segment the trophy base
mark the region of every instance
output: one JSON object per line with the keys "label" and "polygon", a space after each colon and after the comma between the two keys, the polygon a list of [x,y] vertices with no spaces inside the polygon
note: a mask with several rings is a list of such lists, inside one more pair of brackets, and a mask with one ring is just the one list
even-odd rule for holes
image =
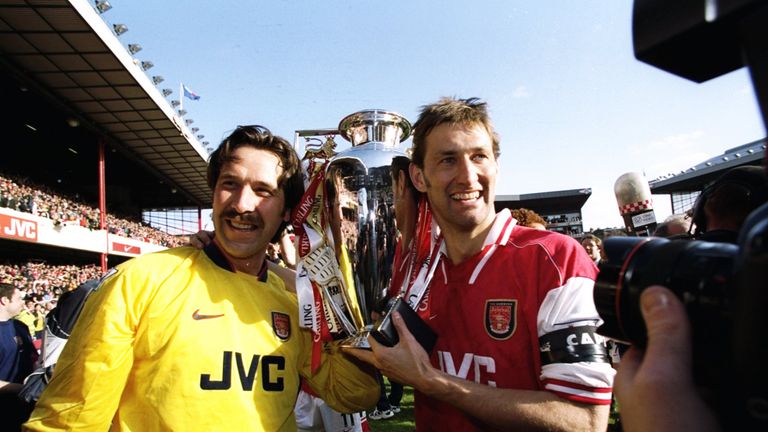
{"label": "trophy base", "polygon": [[340,342],[340,346],[346,348],[366,349],[369,350],[371,349],[370,343],[368,341],[368,337],[371,333],[371,329],[367,328],[354,335],[348,337],[344,339]]}
{"label": "trophy base", "polygon": [[340,344],[343,347],[366,349],[370,350],[371,347],[368,341],[368,336],[372,336],[378,343],[388,347],[394,347],[399,341],[399,336],[392,321],[392,313],[396,311],[400,314],[409,331],[422,346],[429,355],[436,343],[437,335],[400,296],[393,303],[385,315],[373,324],[367,326],[358,333],[343,340]]}

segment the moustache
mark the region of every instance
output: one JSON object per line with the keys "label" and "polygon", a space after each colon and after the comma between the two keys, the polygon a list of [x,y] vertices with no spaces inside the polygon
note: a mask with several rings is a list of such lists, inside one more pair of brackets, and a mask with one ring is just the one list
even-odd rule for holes
{"label": "moustache", "polygon": [[240,213],[234,210],[227,210],[222,213],[223,218],[232,219],[240,221],[259,226],[263,226],[261,218],[255,213],[250,212],[246,213]]}

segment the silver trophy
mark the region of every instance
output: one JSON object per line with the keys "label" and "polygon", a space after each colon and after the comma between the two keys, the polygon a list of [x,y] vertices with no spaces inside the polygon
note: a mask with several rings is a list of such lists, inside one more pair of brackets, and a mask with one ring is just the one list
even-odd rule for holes
{"label": "silver trophy", "polygon": [[[346,251],[352,272],[356,299],[342,299],[355,302],[363,317],[365,327],[348,331],[351,336],[344,341],[343,345],[363,348],[368,347],[367,336],[372,324],[371,311],[386,295],[392,273],[397,234],[394,212],[391,164],[394,157],[407,155],[399,148],[399,144],[410,136],[412,127],[408,120],[394,112],[373,109],[357,112],[346,117],[340,123],[338,129],[341,136],[351,142],[352,147],[335,155],[330,161],[325,176],[329,222],[335,253],[339,262]],[[337,305],[332,308],[342,313],[350,309],[347,305]]]}

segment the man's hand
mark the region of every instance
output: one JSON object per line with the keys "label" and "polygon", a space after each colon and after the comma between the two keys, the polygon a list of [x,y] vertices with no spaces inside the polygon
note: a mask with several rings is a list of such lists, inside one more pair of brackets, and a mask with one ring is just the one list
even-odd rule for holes
{"label": "man's hand", "polygon": [[430,363],[428,355],[408,329],[400,314],[396,312],[391,316],[399,337],[399,343],[392,347],[387,347],[379,343],[370,335],[368,339],[371,346],[371,351],[353,348],[344,350],[349,354],[372,365],[381,371],[383,375],[403,384],[412,386],[418,390],[425,392],[431,378],[439,373]]}
{"label": "man's hand", "polygon": [[660,286],[651,286],[640,295],[641,309],[648,331],[648,345],[645,352],[634,346],[621,358],[614,389],[618,401],[624,431],[656,431],[660,432],[685,430],[708,431],[718,430],[718,424],[712,412],[699,395],[693,382],[692,367],[691,329],[684,306],[670,290]]}
{"label": "man's hand", "polygon": [[214,239],[215,235],[214,231],[208,231],[202,230],[194,234],[190,237],[189,245],[194,247],[198,249],[202,249],[210,243]]}

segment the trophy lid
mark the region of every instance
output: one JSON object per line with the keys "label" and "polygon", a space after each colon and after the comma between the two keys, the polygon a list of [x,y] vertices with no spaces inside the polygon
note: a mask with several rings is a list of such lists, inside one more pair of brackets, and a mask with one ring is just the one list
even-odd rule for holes
{"label": "trophy lid", "polygon": [[342,137],[351,142],[352,146],[356,146],[371,142],[377,142],[393,147],[405,140],[410,136],[412,129],[410,122],[403,116],[395,112],[378,109],[368,109],[351,114],[342,119],[339,125],[338,129]]}

